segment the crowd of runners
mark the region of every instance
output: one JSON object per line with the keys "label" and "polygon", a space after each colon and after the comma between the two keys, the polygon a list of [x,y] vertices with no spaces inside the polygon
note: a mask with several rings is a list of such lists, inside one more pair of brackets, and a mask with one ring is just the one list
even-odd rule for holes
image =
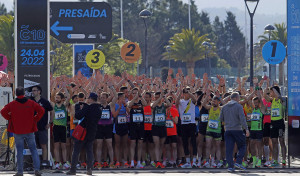
{"label": "crowd of runners", "polygon": [[[251,135],[246,139],[247,150],[243,162],[243,168],[286,167],[285,124],[285,109],[279,87],[275,85],[270,85],[269,79],[253,80],[254,86],[246,90],[245,85],[247,78],[237,78],[236,83],[237,87],[230,89],[226,86],[226,79],[218,74],[218,83],[213,83],[205,73],[201,79],[194,76],[184,76],[180,69],[173,79],[173,70],[169,70],[168,79],[164,82],[159,78],[148,78],[144,75],[134,76],[123,73],[122,76],[104,75],[97,72],[89,79],[79,74],[71,78],[65,76],[51,77],[50,86],[51,96],[49,102],[46,97],[41,97],[42,89],[39,85],[31,87],[32,99],[44,107],[45,111],[50,113],[50,118],[46,112],[43,118],[38,122],[38,131],[35,135],[37,144],[43,151],[43,163],[47,158],[47,146],[48,138],[46,130],[50,129],[51,152],[54,162],[55,169],[70,169],[70,165],[74,143],[72,136],[73,131],[80,121],[74,117],[82,107],[94,101],[100,104],[102,115],[98,117],[97,128],[93,144],[93,169],[110,168],[227,168],[224,133],[224,122],[220,116],[222,112],[222,106],[231,101],[231,96],[236,92],[240,95],[241,99],[238,103],[242,105],[246,122],[249,130]],[[87,168],[87,159],[84,148],[81,150],[77,168]],[[1,86],[7,86],[11,78],[1,82]],[[237,146],[234,146],[233,158],[237,156]]]}

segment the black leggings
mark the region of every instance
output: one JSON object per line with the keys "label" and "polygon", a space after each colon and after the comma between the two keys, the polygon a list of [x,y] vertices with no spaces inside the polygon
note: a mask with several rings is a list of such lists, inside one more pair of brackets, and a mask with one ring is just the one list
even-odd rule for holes
{"label": "black leggings", "polygon": [[[193,155],[197,155],[197,151],[196,138],[196,132],[197,134],[196,128],[196,124],[183,124],[185,125],[181,125],[182,133],[182,138],[184,150],[185,156],[190,155],[189,148],[189,142],[191,141],[192,146],[193,150]],[[190,141],[188,140],[191,139]]]}

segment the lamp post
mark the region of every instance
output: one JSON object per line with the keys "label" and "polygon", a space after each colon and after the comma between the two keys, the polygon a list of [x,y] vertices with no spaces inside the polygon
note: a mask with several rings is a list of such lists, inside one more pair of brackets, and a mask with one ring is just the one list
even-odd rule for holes
{"label": "lamp post", "polygon": [[[272,84],[275,79],[276,81],[276,65],[273,65],[269,64],[269,72],[270,84]],[[271,39],[271,32],[276,29],[275,28],[273,25],[269,24],[265,26],[264,30],[267,32],[268,32],[268,38],[270,42]]]}
{"label": "lamp post", "polygon": [[189,23],[189,30],[191,30],[191,9],[190,8],[191,4],[191,0],[189,0],[188,3],[188,9]]}
{"label": "lamp post", "polygon": [[208,57],[208,52],[211,47],[211,44],[210,43],[205,41],[205,42],[202,43],[202,44],[205,48],[205,58],[207,61],[207,63],[208,73],[207,73],[209,78],[210,78],[211,72],[211,63],[209,58]]}
{"label": "lamp post", "polygon": [[145,26],[145,46],[144,51],[145,49],[144,53],[145,59],[145,75],[148,76],[148,63],[147,48],[147,26],[146,19],[152,16],[152,14],[149,10],[145,9],[143,10],[139,13],[139,16],[143,19]]}
{"label": "lamp post", "polygon": [[[105,48],[101,45],[98,45],[97,49],[101,50],[101,51]],[[102,75],[104,74],[104,66],[101,66],[103,67],[99,69]],[[96,71],[96,70],[95,69],[95,71]]]}
{"label": "lamp post", "polygon": [[170,57],[171,47],[169,45],[166,47],[167,53],[168,51],[168,55],[169,65],[168,63],[169,66],[169,70],[170,68]]}
{"label": "lamp post", "polygon": [[[253,86],[253,19],[257,6],[259,2],[259,0],[244,0],[248,11],[250,16],[250,86]],[[250,9],[249,6],[255,8]]]}
{"label": "lamp post", "polygon": [[254,44],[254,54],[255,64],[254,68],[255,72],[254,76],[256,76],[257,64],[258,60],[257,62],[257,50],[259,47],[259,45],[258,44]]}

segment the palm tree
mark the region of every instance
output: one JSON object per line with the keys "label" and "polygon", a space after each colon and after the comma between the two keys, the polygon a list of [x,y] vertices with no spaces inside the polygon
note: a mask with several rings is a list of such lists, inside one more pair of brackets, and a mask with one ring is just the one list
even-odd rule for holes
{"label": "palm tree", "polygon": [[14,17],[10,15],[5,15],[0,16],[0,53],[6,55],[8,59],[8,70],[13,71],[14,65]]}
{"label": "palm tree", "polygon": [[[207,34],[200,36],[200,31],[195,31],[194,29],[190,30],[186,29],[183,29],[181,33],[177,33],[172,37],[170,38],[169,43],[171,52],[169,53],[167,52],[163,53],[164,58],[162,59],[167,60],[170,58],[171,60],[186,62],[186,66],[188,71],[188,75],[190,75],[194,74],[194,70],[195,62],[202,59],[205,59],[205,48],[206,47],[201,44],[205,41],[209,41],[208,37],[207,39],[208,34]],[[209,52],[212,53],[214,52]],[[170,57],[169,56],[170,53]]]}
{"label": "palm tree", "polygon": [[[287,27],[285,23],[280,23],[282,24],[274,24],[275,28],[275,30],[271,31],[270,39],[273,40],[277,40],[283,43],[284,46],[287,46]],[[283,62],[279,64],[279,85],[283,85],[284,77],[284,67],[285,59]],[[270,41],[269,40],[269,32],[265,31],[264,34],[259,36],[261,48],[266,42]]]}

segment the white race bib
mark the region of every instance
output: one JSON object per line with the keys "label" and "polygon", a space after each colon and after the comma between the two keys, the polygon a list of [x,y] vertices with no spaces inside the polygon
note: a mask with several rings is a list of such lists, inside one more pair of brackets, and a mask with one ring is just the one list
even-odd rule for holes
{"label": "white race bib", "polygon": [[267,107],[267,110],[265,115],[271,115],[271,107]]}
{"label": "white race bib", "polygon": [[101,119],[106,120],[110,119],[110,111],[106,110],[103,110],[102,113]]}
{"label": "white race bib", "polygon": [[174,126],[174,124],[172,120],[166,120],[166,127],[169,128],[173,128]]}
{"label": "white race bib", "polygon": [[219,122],[220,121],[214,120],[209,120],[208,124],[209,128],[216,129],[218,128]]}
{"label": "white race bib", "polygon": [[118,124],[123,124],[127,123],[127,120],[125,116],[118,116]]}
{"label": "white race bib", "polygon": [[251,119],[252,121],[256,121],[260,120],[260,113],[255,112],[251,114]]}
{"label": "white race bib", "polygon": [[145,115],[145,123],[153,124],[152,123],[153,119],[152,115]]}
{"label": "white race bib", "polygon": [[251,117],[252,113],[248,113],[247,116],[247,122],[250,122],[251,121]]}
{"label": "white race bib", "polygon": [[208,122],[209,115],[207,114],[202,114],[201,117],[201,122]]}
{"label": "white race bib", "polygon": [[279,117],[280,116],[279,111],[280,113],[279,108],[273,108],[271,114],[272,112],[272,117]]}
{"label": "white race bib", "polygon": [[133,116],[133,122],[135,123],[139,123],[143,122],[143,114],[132,114]]}
{"label": "white race bib", "polygon": [[62,111],[56,111],[55,114],[55,119],[57,120],[62,119],[66,117],[66,114],[64,110],[60,110]]}
{"label": "white race bib", "polygon": [[165,114],[155,114],[155,122],[164,122],[165,120]]}
{"label": "white race bib", "polygon": [[191,122],[191,114],[189,113],[184,113],[182,117],[182,121],[186,123],[189,122]]}

